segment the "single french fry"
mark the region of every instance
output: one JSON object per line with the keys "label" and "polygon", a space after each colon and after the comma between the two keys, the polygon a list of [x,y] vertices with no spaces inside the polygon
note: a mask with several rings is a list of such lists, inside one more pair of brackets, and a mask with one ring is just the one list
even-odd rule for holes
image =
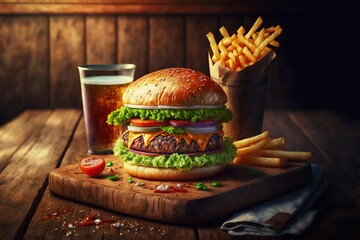
{"label": "single french fry", "polygon": [[244,35],[246,31],[244,27],[242,26],[241,25],[237,31],[238,34]]}
{"label": "single french fry", "polygon": [[242,155],[253,153],[259,151],[269,140],[270,139],[266,138],[261,140],[260,141],[253,144],[249,146],[241,147],[243,148],[238,148],[236,152],[237,156]]}
{"label": "single french fry", "polygon": [[211,60],[212,58],[212,61],[214,64],[218,61],[215,56],[216,55],[212,55]]}
{"label": "single french fry", "polygon": [[293,151],[279,150],[267,149],[265,150],[261,150],[257,151],[257,155],[260,156],[266,157],[283,158],[289,160],[307,160],[311,158],[312,157],[312,153],[311,152]]}
{"label": "single french fry", "polygon": [[230,39],[230,36],[226,28],[224,27],[226,26],[222,26],[219,30],[221,34],[224,38],[228,38],[229,37]]}
{"label": "single french fry", "polygon": [[236,67],[236,61],[235,63],[233,59],[229,59],[229,68],[234,71],[235,71]]}
{"label": "single french fry", "polygon": [[263,19],[259,16],[251,28],[245,36],[246,39],[249,39],[256,30],[260,27],[263,22]]}
{"label": "single french fry", "polygon": [[260,46],[259,45],[264,39],[265,30],[266,29],[262,28],[256,38],[254,43],[256,46]]}
{"label": "single french fry", "polygon": [[208,32],[206,35],[206,37],[207,37],[210,44],[212,43],[216,43],[215,37],[214,36],[212,32]]}
{"label": "single french fry", "polygon": [[267,32],[272,32],[276,29],[274,28],[276,27],[272,26],[267,28],[264,30]]}
{"label": "single french fry", "polygon": [[244,55],[239,55],[238,57],[240,64],[241,67],[244,68],[247,66],[247,65],[243,56]]}
{"label": "single french fry", "polygon": [[286,159],[269,157],[262,157],[250,155],[244,155],[246,156],[242,156],[237,159],[236,160],[236,164],[242,164],[240,163],[247,164],[260,166],[271,167],[283,167],[286,165],[287,161]]}
{"label": "single french fry", "polygon": [[278,41],[274,40],[273,40],[269,42],[269,45],[272,45],[274,47],[280,47],[280,43]]}
{"label": "single french fry", "polygon": [[227,54],[226,48],[225,47],[223,43],[223,42],[220,41],[218,45],[218,47],[221,53],[222,52],[223,52]]}
{"label": "single french fry", "polygon": [[212,32],[210,32],[205,36],[207,37],[209,42],[210,42],[210,46],[213,53],[216,59],[218,60],[220,59],[220,55],[217,45],[215,38]]}
{"label": "single french fry", "polygon": [[253,55],[246,46],[245,48],[244,46],[243,51],[244,55],[249,59],[251,63],[255,63],[256,61],[256,59]]}
{"label": "single french fry", "polygon": [[210,46],[214,55],[217,60],[221,59],[220,58],[220,56],[219,49],[217,48],[217,44],[210,44]]}
{"label": "single french fry", "polygon": [[224,63],[226,60],[227,54],[225,52],[221,52],[220,55],[220,60],[221,64],[225,64]]}
{"label": "single french fry", "polygon": [[236,148],[240,148],[246,146],[248,146],[252,144],[260,141],[264,139],[268,138],[268,137],[270,133],[269,131],[265,131],[257,135],[247,138],[240,140],[234,142],[234,146],[235,144]]}
{"label": "single french fry", "polygon": [[285,141],[284,137],[280,137],[278,138],[272,139],[267,143],[264,145],[263,149],[272,149],[277,147],[282,146],[284,145]]}
{"label": "single french fry", "polygon": [[254,32],[256,33],[253,33],[251,37],[252,37],[252,39],[256,40],[258,36],[259,32]]}

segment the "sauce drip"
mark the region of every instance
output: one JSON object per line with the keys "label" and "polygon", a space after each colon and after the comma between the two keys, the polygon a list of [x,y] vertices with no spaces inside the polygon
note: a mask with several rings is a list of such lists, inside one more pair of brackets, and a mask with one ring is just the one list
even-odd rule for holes
{"label": "sauce drip", "polygon": [[48,220],[53,217],[59,216],[60,215],[65,214],[69,212],[73,212],[74,208],[73,207],[69,207],[67,208],[66,208],[57,212],[55,212],[51,214],[46,215],[43,219],[43,221]]}

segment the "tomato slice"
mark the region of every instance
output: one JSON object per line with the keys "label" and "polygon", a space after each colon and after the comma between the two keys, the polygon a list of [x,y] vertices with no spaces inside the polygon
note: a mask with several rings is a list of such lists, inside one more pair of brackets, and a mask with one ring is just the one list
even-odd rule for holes
{"label": "tomato slice", "polygon": [[161,122],[154,120],[144,120],[137,118],[132,118],[134,119],[130,119],[130,124],[135,125],[133,126],[144,127],[150,127],[163,126],[168,125],[169,121],[167,120],[161,121]]}
{"label": "tomato slice", "polygon": [[80,170],[85,174],[93,177],[101,174],[105,168],[105,163],[106,165],[104,158],[103,158],[99,156],[89,156],[80,160],[79,165]]}

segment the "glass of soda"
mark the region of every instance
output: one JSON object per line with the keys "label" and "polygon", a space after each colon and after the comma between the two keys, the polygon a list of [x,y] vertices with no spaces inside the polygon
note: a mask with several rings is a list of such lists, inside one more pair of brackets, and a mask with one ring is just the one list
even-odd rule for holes
{"label": "glass of soda", "polygon": [[86,65],[78,66],[80,76],[82,100],[83,109],[86,131],[88,150],[88,154],[112,154],[112,149],[120,135],[122,130],[121,126],[108,125],[106,121],[109,113],[123,106],[122,97],[123,92],[126,88],[134,79],[134,74],[136,66],[133,64],[97,64],[95,65]]}

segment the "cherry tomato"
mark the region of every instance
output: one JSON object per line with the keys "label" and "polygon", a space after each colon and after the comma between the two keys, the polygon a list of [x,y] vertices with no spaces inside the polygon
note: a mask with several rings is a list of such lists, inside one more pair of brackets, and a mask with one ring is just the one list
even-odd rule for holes
{"label": "cherry tomato", "polygon": [[167,120],[165,120],[161,122],[154,120],[144,120],[137,118],[133,118],[135,119],[130,119],[130,123],[135,126],[142,127],[148,127],[159,126],[163,126],[168,125],[169,121]]}
{"label": "cherry tomato", "polygon": [[80,160],[79,166],[82,172],[85,174],[94,177],[92,176],[97,176],[101,174],[105,168],[105,163],[106,165],[104,158],[103,158],[99,156],[89,156]]}

